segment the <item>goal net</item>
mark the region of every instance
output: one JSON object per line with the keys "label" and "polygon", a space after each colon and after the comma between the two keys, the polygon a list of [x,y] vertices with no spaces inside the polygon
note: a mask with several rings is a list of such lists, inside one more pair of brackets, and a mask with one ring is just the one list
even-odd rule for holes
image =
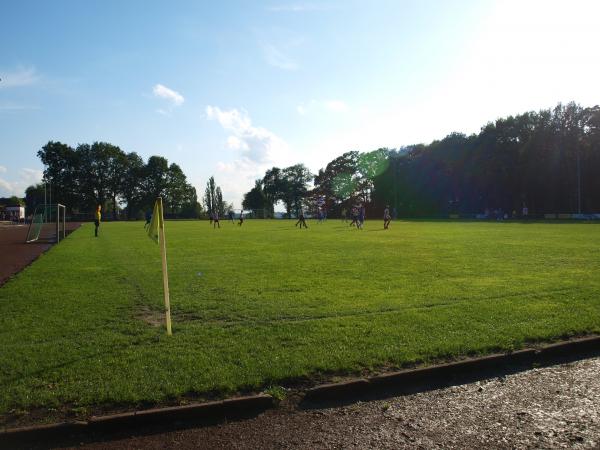
{"label": "goal net", "polygon": [[266,209],[244,209],[243,212],[245,218],[250,219],[264,219],[271,218],[268,210]]}
{"label": "goal net", "polygon": [[65,238],[66,207],[61,204],[55,204],[53,205],[39,205],[35,208],[28,231],[26,242],[29,243],[33,242],[56,243]]}
{"label": "goal net", "polygon": [[242,214],[244,219],[261,219],[272,218],[271,215],[267,209],[234,209],[226,213],[225,218],[230,218],[231,216],[234,220],[238,220]]}

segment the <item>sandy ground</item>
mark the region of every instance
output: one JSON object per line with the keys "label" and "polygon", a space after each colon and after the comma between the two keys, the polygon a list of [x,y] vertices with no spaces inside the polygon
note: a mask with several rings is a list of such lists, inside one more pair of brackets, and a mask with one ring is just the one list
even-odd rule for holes
{"label": "sandy ground", "polygon": [[600,358],[593,358],[572,363],[535,369],[479,382],[382,400],[359,402],[350,405],[326,408],[303,409],[297,406],[284,406],[248,420],[163,433],[129,437],[111,441],[91,443],[82,447],[89,449],[189,449],[193,448],[242,449],[329,449],[470,448],[600,448]]}

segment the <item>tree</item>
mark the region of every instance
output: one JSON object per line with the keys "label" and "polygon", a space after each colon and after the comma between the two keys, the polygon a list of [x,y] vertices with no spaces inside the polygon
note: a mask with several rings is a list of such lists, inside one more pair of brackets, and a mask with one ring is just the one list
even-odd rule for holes
{"label": "tree", "polygon": [[151,156],[142,171],[143,175],[142,184],[141,182],[144,201],[144,206],[149,207],[154,204],[156,198],[165,196],[168,188],[169,178],[169,168],[167,159],[159,156]]}
{"label": "tree", "polygon": [[264,197],[265,195],[266,206],[272,215],[274,211],[274,206],[278,201],[283,199],[284,191],[284,184],[282,172],[280,168],[274,167],[266,171],[262,181]]}
{"label": "tree", "polygon": [[290,215],[292,211],[297,211],[303,207],[303,200],[307,197],[308,191],[308,184],[312,181],[313,176],[309,170],[302,164],[297,164],[286,168],[281,171],[282,179],[282,190],[283,196],[282,200],[285,204],[288,215]]}
{"label": "tree", "polygon": [[244,194],[244,198],[241,206],[245,209],[254,210],[259,210],[265,208],[267,205],[267,201],[263,189],[262,184],[262,180],[258,179],[260,180],[255,180],[255,186],[248,192]]}
{"label": "tree", "polygon": [[17,196],[11,196],[9,199],[9,203],[14,206],[25,206],[26,204],[24,199],[20,198]]}
{"label": "tree", "polygon": [[228,205],[224,202],[221,189],[218,185],[215,194],[215,207],[219,215],[220,216],[224,216]]}
{"label": "tree", "polygon": [[328,201],[329,208],[332,200],[335,204],[341,204],[345,202],[355,195],[357,183],[357,165],[359,154],[360,153],[356,151],[347,152],[328,163],[325,169],[320,169],[318,174],[314,177],[314,194],[318,196],[324,196]]}
{"label": "tree", "polygon": [[127,154],[118,147],[106,142],[95,142],[91,144],[79,144],[75,150],[65,144],[50,141],[37,154],[45,165],[44,178],[54,193],[53,202],[58,201],[67,205],[72,209],[92,210],[98,204],[109,206],[115,219],[121,205],[126,203],[128,219],[136,216],[140,211],[152,208],[155,200],[159,196],[164,198],[166,209],[170,214],[179,215],[185,210],[188,217],[197,217],[200,210],[195,188],[188,183],[185,175],[177,164],[169,164],[165,158],[158,156],[149,157],[147,164],[136,152]]}
{"label": "tree", "polygon": [[167,211],[173,214],[175,214],[180,211],[183,205],[188,199],[189,190],[191,186],[188,185],[186,176],[178,165],[173,162],[169,167],[168,171],[166,175],[167,179],[166,182],[165,197],[164,199]]}
{"label": "tree", "polygon": [[216,199],[216,186],[215,181],[212,175],[207,182],[205,193],[203,200],[204,200],[204,204],[208,214],[212,216],[216,210],[217,206]]}
{"label": "tree", "polygon": [[357,159],[355,180],[356,184],[356,193],[362,202],[366,204],[371,201],[371,194],[374,187],[374,178],[384,172],[387,168],[389,163],[388,159],[389,151],[386,147],[374,151],[359,154]]}
{"label": "tree", "polygon": [[36,153],[44,165],[43,180],[48,183],[53,195],[53,201],[69,205],[73,208],[78,208],[85,202],[85,198],[83,197],[80,183],[81,179],[78,175],[78,169],[80,165],[79,156],[74,149],[67,145],[59,142],[50,141]]}
{"label": "tree", "polygon": [[118,147],[107,143],[103,143],[102,155],[107,160],[106,171],[106,184],[109,197],[112,201],[113,219],[118,219],[118,208],[121,195],[123,191],[124,175],[126,173],[128,164],[127,155]]}
{"label": "tree", "polygon": [[136,211],[143,209],[149,209],[151,205],[145,205],[144,200],[145,194],[142,189],[142,181],[144,174],[144,161],[137,153],[133,152],[125,155],[125,164],[121,186],[121,194],[123,199],[127,206],[127,218],[131,219],[136,217]]}
{"label": "tree", "polygon": [[218,186],[216,184],[213,176],[211,176],[207,182],[205,190],[204,198],[203,198],[206,209],[209,214],[217,213],[221,216],[225,215],[226,211],[231,208],[223,198],[221,188]]}

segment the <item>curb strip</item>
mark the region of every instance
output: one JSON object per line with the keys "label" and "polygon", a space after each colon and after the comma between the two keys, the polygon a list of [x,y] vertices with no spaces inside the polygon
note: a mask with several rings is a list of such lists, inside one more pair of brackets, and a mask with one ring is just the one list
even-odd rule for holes
{"label": "curb strip", "polygon": [[69,434],[93,431],[104,431],[120,429],[167,421],[187,420],[195,418],[216,418],[239,415],[253,411],[259,411],[271,408],[275,404],[272,396],[265,394],[259,394],[251,396],[232,398],[226,400],[144,410],[101,416],[93,416],[87,421],[80,421],[30,426],[26,427],[2,430],[0,432],[0,444],[5,441],[16,442],[29,441],[33,440],[38,441],[58,436],[64,436]]}
{"label": "curb strip", "polygon": [[[391,387],[408,392],[412,389],[433,383],[446,382],[453,377],[473,374],[511,365],[533,366],[538,363],[548,363],[565,358],[580,356],[600,352],[600,335],[546,345],[538,349],[526,349],[504,354],[496,354],[433,366],[406,370],[376,376],[320,385],[307,390],[304,397],[308,401],[324,401],[344,398],[376,391],[378,389]],[[7,441],[40,440],[58,436],[89,431],[104,431],[168,421],[188,420],[194,418],[211,418],[238,415],[252,411],[260,411],[272,408],[275,404],[274,398],[266,393],[252,396],[240,397],[218,401],[152,409],[101,416],[93,416],[87,421],[76,421],[0,430],[0,443]]]}
{"label": "curb strip", "polygon": [[549,345],[536,349],[526,349],[504,354],[496,354],[449,363],[415,369],[404,370],[357,380],[353,380],[317,386],[306,391],[305,399],[311,401],[323,401],[340,400],[350,393],[355,395],[373,392],[380,388],[388,388],[393,387],[402,391],[409,392],[415,388],[430,384],[436,384],[441,385],[454,377],[465,376],[479,372],[489,371],[504,366],[515,365],[532,366],[537,363],[546,363],[562,358],[583,355],[593,352],[600,352],[600,336],[594,336]]}

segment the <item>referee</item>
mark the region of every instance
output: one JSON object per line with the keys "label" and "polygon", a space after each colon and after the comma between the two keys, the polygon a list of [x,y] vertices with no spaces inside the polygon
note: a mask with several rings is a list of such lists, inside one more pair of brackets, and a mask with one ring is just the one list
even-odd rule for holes
{"label": "referee", "polygon": [[96,209],[94,220],[95,228],[95,237],[98,237],[98,230],[100,225],[101,217],[101,205],[98,205]]}

